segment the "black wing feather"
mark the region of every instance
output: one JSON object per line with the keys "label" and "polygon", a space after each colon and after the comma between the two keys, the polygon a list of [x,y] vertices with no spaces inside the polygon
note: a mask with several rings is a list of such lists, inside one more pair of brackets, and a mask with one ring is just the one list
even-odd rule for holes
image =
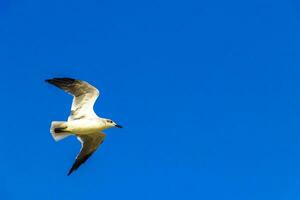
{"label": "black wing feather", "polygon": [[69,171],[67,175],[69,176],[72,172],[78,169],[80,165],[84,163],[94,152],[91,153],[86,155],[80,159],[76,159],[74,163]]}
{"label": "black wing feather", "polygon": [[85,91],[82,91],[82,88],[80,88],[83,82],[82,81],[71,78],[52,78],[54,79],[50,79],[44,80],[47,82],[54,85],[59,88],[60,88],[69,93],[75,96],[79,96],[85,93]]}
{"label": "black wing feather", "polygon": [[72,172],[78,169],[97,149],[103,142],[106,135],[103,133],[95,133],[97,134],[87,135],[81,136],[79,137],[82,144],[82,146],[81,150],[72,166],[67,175],[69,176]]}

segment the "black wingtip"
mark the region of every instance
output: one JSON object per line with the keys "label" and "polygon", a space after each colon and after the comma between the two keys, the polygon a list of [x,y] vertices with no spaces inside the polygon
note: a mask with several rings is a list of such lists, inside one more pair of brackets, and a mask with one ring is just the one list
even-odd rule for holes
{"label": "black wingtip", "polygon": [[64,77],[60,77],[62,78],[57,78],[47,79],[44,81],[49,83],[58,82],[63,82],[72,83],[77,80],[73,78]]}
{"label": "black wingtip", "polygon": [[67,175],[68,176],[70,175],[80,167],[80,165],[81,165],[95,152],[92,152],[86,155],[80,159],[76,159],[74,163],[70,169]]}
{"label": "black wingtip", "polygon": [[69,176],[80,166],[73,165],[70,169],[67,175],[68,176]]}
{"label": "black wingtip", "polygon": [[72,172],[73,171],[69,171],[67,175],[68,176],[70,176]]}
{"label": "black wingtip", "polygon": [[78,167],[78,165],[77,167],[75,163],[76,163],[76,160],[74,164],[73,164],[68,173],[67,176],[71,175]]}
{"label": "black wingtip", "polygon": [[72,166],[69,171],[67,175],[68,176],[70,176],[73,172],[73,171],[77,170],[73,167],[75,166]]}

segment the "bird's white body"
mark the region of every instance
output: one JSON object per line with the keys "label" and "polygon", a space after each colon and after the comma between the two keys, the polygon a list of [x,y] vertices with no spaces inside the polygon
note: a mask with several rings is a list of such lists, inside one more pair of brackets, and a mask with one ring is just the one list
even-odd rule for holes
{"label": "bird's white body", "polygon": [[100,132],[108,128],[106,124],[104,119],[100,118],[94,118],[90,119],[85,119],[71,120],[67,122],[66,123],[66,127],[67,125],[66,131],[70,132],[78,136],[83,135],[91,134],[95,133]]}

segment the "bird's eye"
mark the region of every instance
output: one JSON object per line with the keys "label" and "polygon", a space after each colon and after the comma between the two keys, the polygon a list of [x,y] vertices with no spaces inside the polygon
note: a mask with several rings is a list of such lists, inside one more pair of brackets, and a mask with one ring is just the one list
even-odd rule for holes
{"label": "bird's eye", "polygon": [[107,120],[108,123],[112,123],[112,120]]}

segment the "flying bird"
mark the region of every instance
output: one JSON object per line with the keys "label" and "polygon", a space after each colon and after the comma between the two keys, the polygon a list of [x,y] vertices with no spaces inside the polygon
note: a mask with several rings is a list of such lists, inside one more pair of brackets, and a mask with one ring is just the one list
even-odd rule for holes
{"label": "flying bird", "polygon": [[71,112],[69,116],[67,121],[52,121],[50,131],[55,141],[61,140],[71,135],[77,136],[78,140],[80,141],[82,146],[80,151],[76,158],[74,163],[68,172],[68,176],[74,171],[78,169],[80,165],[84,163],[97,149],[103,142],[106,135],[101,131],[112,127],[123,128],[110,119],[102,118],[98,117],[93,108],[95,102],[100,94],[97,88],[84,81],[71,78],[52,78],[45,81],[63,90],[69,94],[73,96],[73,100],[71,108]]}

